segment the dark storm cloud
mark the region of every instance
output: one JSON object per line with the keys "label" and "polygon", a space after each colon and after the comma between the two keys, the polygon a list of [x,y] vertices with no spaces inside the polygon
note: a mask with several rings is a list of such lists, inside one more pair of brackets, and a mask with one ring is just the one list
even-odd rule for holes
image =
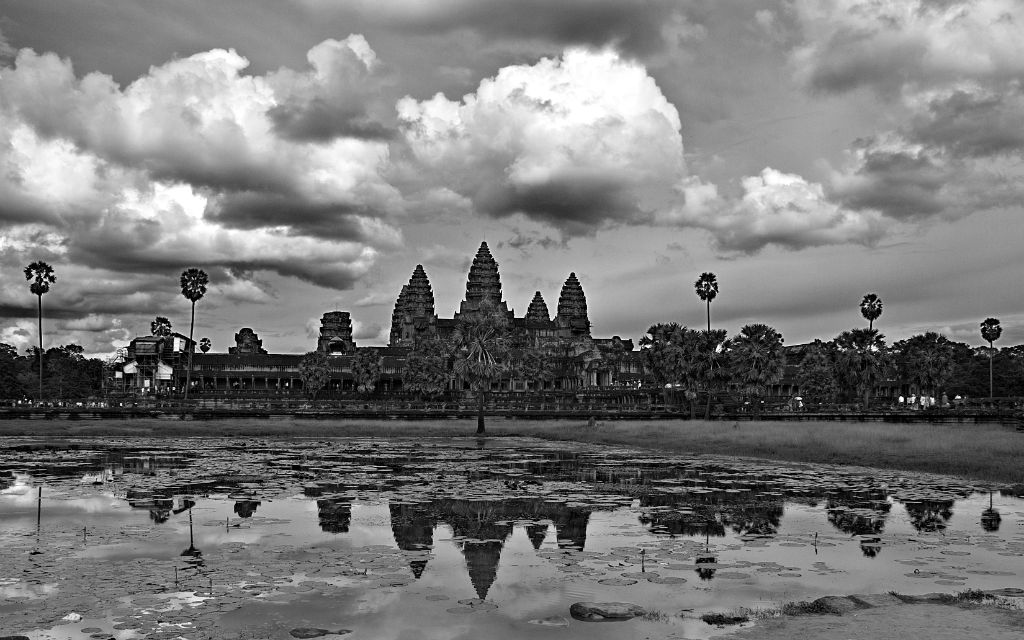
{"label": "dark storm cloud", "polygon": [[912,219],[926,217],[940,212],[947,206],[940,194],[950,176],[949,170],[937,165],[925,151],[876,149],[867,149],[863,155],[863,160],[847,185],[838,187],[835,194],[844,205],[854,209],[872,209],[877,210],[894,219]]}
{"label": "dark storm cloud", "polygon": [[597,175],[587,176],[573,175],[562,177],[554,177],[540,184],[501,184],[487,185],[473,197],[474,204],[480,212],[494,216],[507,216],[520,213],[558,229],[568,236],[592,235],[606,223],[636,221],[648,218],[638,209],[636,193],[627,185],[610,175]]}
{"label": "dark storm cloud", "polygon": [[401,0],[381,1],[365,1],[360,12],[367,21],[394,27],[418,34],[440,34],[462,29],[478,32],[487,40],[543,40],[562,45],[582,45],[599,47],[611,44],[630,54],[648,55],[666,46],[666,28],[682,20],[685,5],[675,0],[526,0],[515,2],[504,0],[438,0],[426,3]]}
{"label": "dark storm cloud", "polygon": [[928,102],[926,110],[914,117],[905,133],[909,139],[933,146],[947,149],[958,156],[986,157],[1007,154],[1019,154],[1024,148],[1024,100],[1018,90],[1001,93],[957,90],[946,96],[938,97]]}
{"label": "dark storm cloud", "polygon": [[842,93],[863,86],[872,86],[885,95],[895,95],[906,80],[908,74],[897,70],[912,68],[918,65],[927,52],[925,45],[917,41],[898,42],[887,47],[879,47],[876,41],[878,32],[850,28],[838,30],[828,41],[822,44],[822,49],[815,58],[806,79],[808,85],[813,90],[828,93]]}
{"label": "dark storm cloud", "polygon": [[366,230],[354,216],[372,213],[363,208],[344,203],[313,203],[294,196],[272,193],[236,192],[208,199],[204,217],[225,227],[237,229],[256,229],[286,224],[293,234],[306,235],[323,238],[353,240],[369,240]]}

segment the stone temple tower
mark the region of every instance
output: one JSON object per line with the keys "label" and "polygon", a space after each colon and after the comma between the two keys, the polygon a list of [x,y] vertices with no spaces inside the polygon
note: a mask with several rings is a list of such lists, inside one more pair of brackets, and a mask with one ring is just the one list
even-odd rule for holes
{"label": "stone temple tower", "polygon": [[588,318],[586,298],[575,273],[570,273],[561,290],[558,303],[555,322],[561,336],[566,337],[590,337],[590,323]]}
{"label": "stone temple tower", "polygon": [[318,343],[318,350],[328,354],[339,354],[354,353],[356,345],[352,338],[352,324],[349,312],[331,311],[322,315],[320,332]]}
{"label": "stone temple tower", "polygon": [[550,322],[550,316],[549,311],[540,291],[536,291],[534,296],[528,308],[525,318],[528,323],[540,322],[545,323]]}
{"label": "stone temple tower", "polygon": [[482,242],[473,261],[469,272],[466,289],[466,295],[460,306],[460,310],[456,317],[466,314],[477,313],[483,300],[489,301],[497,310],[512,316],[506,304],[502,299],[501,285],[498,265],[492,256],[486,242]]}
{"label": "stone temple tower", "polygon": [[426,273],[422,265],[416,265],[408,284],[404,285],[397,299],[393,313],[389,343],[393,346],[411,346],[416,339],[436,332],[436,319],[432,289]]}

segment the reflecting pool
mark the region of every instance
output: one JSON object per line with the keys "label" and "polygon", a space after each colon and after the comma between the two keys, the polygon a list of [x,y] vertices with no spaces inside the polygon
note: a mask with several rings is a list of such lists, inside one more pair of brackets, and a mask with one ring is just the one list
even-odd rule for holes
{"label": "reflecting pool", "polygon": [[[703,612],[766,608],[829,594],[954,592],[1024,586],[1024,500],[990,487],[947,477],[823,465],[773,463],[735,458],[653,454],[648,451],[513,438],[395,439],[82,438],[53,442],[11,437],[0,449],[0,634],[44,638],[521,638],[703,638],[724,632],[700,621]],[[572,619],[569,606],[581,601],[634,603],[649,614],[624,622],[597,623]]]}

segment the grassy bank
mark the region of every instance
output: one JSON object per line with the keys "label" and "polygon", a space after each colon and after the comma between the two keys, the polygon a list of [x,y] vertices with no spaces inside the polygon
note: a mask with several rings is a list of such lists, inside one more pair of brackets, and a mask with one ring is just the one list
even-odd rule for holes
{"label": "grassy bank", "polygon": [[[488,436],[528,436],[556,440],[638,446],[660,451],[744,456],[786,461],[831,463],[949,474],[977,480],[1024,484],[1024,435],[1010,427],[995,425],[952,424],[948,425],[831,422],[793,422],[611,421],[590,428],[582,421],[523,421],[492,419],[488,421]],[[56,437],[144,435],[148,436],[307,437],[367,436],[386,437],[419,436],[423,437],[472,436],[476,425],[472,420],[437,421],[359,420],[306,420],[289,418],[277,420],[236,419],[209,421],[151,420],[116,420],[91,422],[10,420],[0,422],[0,437],[14,435]]]}

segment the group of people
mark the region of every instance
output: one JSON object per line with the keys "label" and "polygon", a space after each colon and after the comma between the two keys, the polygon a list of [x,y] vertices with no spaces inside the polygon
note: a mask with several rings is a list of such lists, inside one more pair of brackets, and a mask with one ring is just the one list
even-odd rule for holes
{"label": "group of people", "polygon": [[964,406],[966,400],[966,396],[956,395],[952,401],[949,400],[947,395],[944,392],[938,402],[934,396],[922,395],[918,396],[913,394],[907,397],[900,395],[897,400],[897,408],[908,408],[912,410],[918,410],[932,408],[937,406],[941,408],[958,408]]}

